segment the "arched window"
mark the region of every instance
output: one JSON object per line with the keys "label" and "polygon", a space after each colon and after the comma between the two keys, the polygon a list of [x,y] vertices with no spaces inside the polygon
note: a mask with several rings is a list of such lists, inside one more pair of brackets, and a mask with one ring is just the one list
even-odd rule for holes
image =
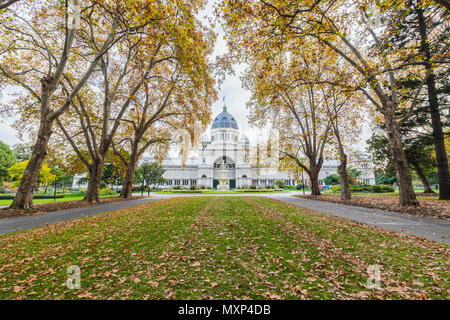
{"label": "arched window", "polygon": [[235,165],[234,161],[230,158],[226,156],[224,156],[222,157],[217,159],[214,163],[214,168],[221,168],[223,163],[224,165],[225,163],[225,167],[229,169],[231,168],[235,168]]}
{"label": "arched window", "polygon": [[247,176],[245,175],[242,176],[243,179],[247,179]]}
{"label": "arched window", "polygon": [[207,176],[206,175],[202,175],[201,179],[202,178],[207,178]]}

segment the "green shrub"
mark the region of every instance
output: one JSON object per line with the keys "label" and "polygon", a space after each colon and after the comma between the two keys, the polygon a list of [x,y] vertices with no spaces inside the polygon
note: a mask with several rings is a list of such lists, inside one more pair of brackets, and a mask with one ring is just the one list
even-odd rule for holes
{"label": "green shrub", "polygon": [[340,192],[340,185],[335,185],[330,188],[330,189],[332,192],[336,192],[336,193]]}
{"label": "green shrub", "polygon": [[274,182],[274,186],[276,186],[278,188],[283,189],[286,185],[284,181],[282,180],[277,180]]}
{"label": "green shrub", "polygon": [[[34,194],[33,199],[53,199],[54,197],[54,195],[53,195],[47,194],[49,195],[35,195]],[[0,195],[0,200],[13,200],[15,196],[14,194],[10,195]],[[56,198],[62,198],[65,196],[63,195],[56,195]]]}
{"label": "green shrub", "polygon": [[[387,185],[369,185],[361,184],[359,185],[350,185],[350,190],[351,192],[364,193],[386,193],[393,192],[396,190],[392,187]],[[331,191],[336,193],[340,192],[340,185],[336,185],[336,186],[331,187]]]}
{"label": "green shrub", "polygon": [[173,188],[175,189],[170,189],[162,191],[164,192],[179,193],[179,194],[186,193],[202,193],[202,190],[183,190],[177,189]]}
{"label": "green shrub", "polygon": [[116,193],[115,191],[108,188],[104,189],[100,189],[99,194],[102,195],[115,195]]}
{"label": "green shrub", "polygon": [[340,183],[340,179],[339,175],[335,174],[330,174],[332,175],[329,175],[325,178],[324,178],[323,182],[328,186],[332,185],[336,185]]}
{"label": "green shrub", "polygon": [[260,188],[262,189],[240,189],[239,191],[248,193],[255,192],[277,192],[284,191],[284,189],[274,188],[268,189],[270,188],[263,189],[265,188]]}

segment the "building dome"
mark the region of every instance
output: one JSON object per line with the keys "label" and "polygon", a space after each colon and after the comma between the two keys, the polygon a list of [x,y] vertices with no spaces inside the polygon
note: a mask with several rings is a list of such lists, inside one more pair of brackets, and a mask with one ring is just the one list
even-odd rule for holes
{"label": "building dome", "polygon": [[242,135],[239,140],[240,144],[241,143],[249,144],[249,139],[246,135]]}
{"label": "building dome", "polygon": [[232,115],[227,111],[227,107],[224,106],[223,110],[215,119],[212,124],[212,129],[227,128],[239,129],[236,121]]}
{"label": "building dome", "polygon": [[211,141],[210,137],[206,134],[203,134],[202,138],[201,138],[203,143],[207,143],[211,142]]}

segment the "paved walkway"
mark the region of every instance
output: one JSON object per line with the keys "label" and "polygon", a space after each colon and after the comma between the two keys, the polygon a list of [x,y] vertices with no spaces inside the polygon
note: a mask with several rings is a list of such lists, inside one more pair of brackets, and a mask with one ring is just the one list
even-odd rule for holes
{"label": "paved walkway", "polygon": [[377,209],[373,209],[314,200],[304,199],[303,199],[282,194],[278,195],[271,195],[268,197],[296,205],[302,207],[319,211],[369,225],[376,226],[395,231],[418,236],[445,243],[450,245],[450,221],[442,219],[410,216],[402,213]]}
{"label": "paved walkway", "polygon": [[0,234],[5,234],[37,227],[80,218],[93,215],[116,210],[135,206],[157,200],[153,198],[144,198],[135,200],[116,202],[107,203],[96,206],[76,208],[50,212],[32,216],[19,217],[4,219],[0,219]]}
{"label": "paved walkway", "polygon": [[108,203],[93,207],[86,207],[57,211],[34,216],[5,219],[0,220],[0,234],[4,234],[36,227],[79,218],[87,216],[129,207],[151,202],[175,197],[198,196],[263,196],[293,204],[299,206],[346,218],[354,221],[395,231],[418,236],[445,243],[450,244],[450,221],[441,219],[417,217],[407,215],[400,213],[383,210],[365,208],[313,200],[310,200],[293,197],[294,193],[259,193],[239,194],[231,193],[229,194],[155,194],[150,198],[134,200],[123,202]]}

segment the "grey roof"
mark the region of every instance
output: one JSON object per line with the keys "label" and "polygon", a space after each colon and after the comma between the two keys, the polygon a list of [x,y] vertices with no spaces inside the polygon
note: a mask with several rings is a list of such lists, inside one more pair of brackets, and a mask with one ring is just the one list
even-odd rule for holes
{"label": "grey roof", "polygon": [[232,115],[227,111],[227,107],[224,106],[223,111],[217,116],[213,122],[212,127],[212,129],[225,128],[229,128],[238,129],[238,126],[236,121]]}
{"label": "grey roof", "polygon": [[242,135],[239,140],[239,142],[247,143],[248,145],[249,141],[249,138],[247,136],[243,135]]}

